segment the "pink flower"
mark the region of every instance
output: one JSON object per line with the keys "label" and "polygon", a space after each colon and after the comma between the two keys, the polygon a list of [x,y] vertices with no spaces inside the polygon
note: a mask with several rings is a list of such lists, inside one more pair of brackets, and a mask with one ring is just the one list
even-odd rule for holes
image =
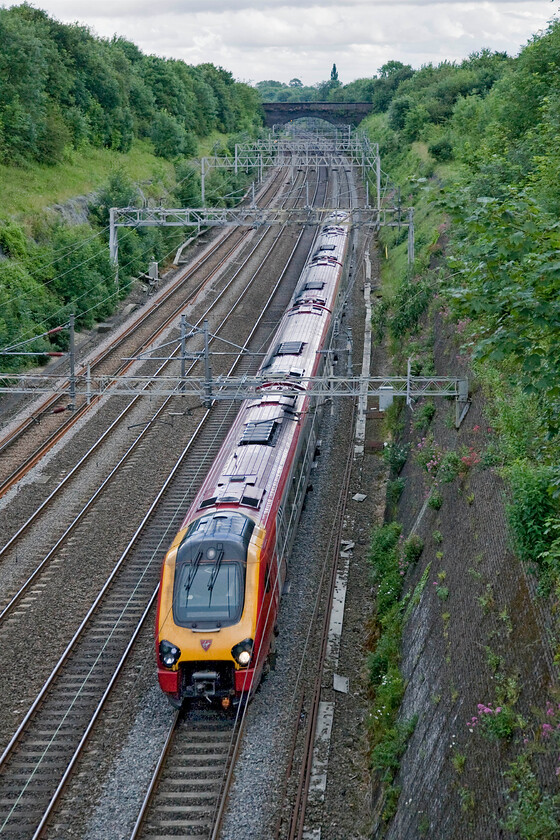
{"label": "pink flower", "polygon": [[550,734],[553,730],[553,727],[549,724],[545,723],[543,724],[542,725],[542,736],[546,738],[548,738]]}

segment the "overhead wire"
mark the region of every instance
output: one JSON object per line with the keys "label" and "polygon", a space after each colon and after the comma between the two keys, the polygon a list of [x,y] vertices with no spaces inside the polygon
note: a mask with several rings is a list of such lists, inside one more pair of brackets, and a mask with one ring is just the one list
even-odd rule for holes
{"label": "overhead wire", "polygon": [[[59,260],[63,259],[83,247],[88,243],[102,235],[109,230],[109,226],[107,226],[90,237],[75,245],[75,247],[67,249],[62,248],[58,251],[53,252],[53,254],[59,254],[51,262],[36,266],[32,266],[33,273],[42,271],[55,265]],[[19,265],[30,271],[29,263],[20,259],[10,259],[9,265]],[[47,287],[61,276],[58,275],[47,281],[40,281],[43,287]],[[1,303],[5,306],[14,301],[20,298],[15,296]],[[33,292],[22,296],[24,299],[32,296]]]}

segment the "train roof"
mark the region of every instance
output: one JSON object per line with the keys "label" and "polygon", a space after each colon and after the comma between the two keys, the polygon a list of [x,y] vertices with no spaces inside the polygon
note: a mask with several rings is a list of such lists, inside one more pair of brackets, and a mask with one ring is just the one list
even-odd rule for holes
{"label": "train roof", "polygon": [[[273,498],[291,449],[297,441],[300,429],[300,416],[307,408],[309,398],[304,378],[313,376],[321,363],[321,352],[325,342],[338,292],[347,242],[347,225],[338,220],[335,224],[331,216],[323,226],[313,249],[259,371],[264,383],[258,398],[244,401],[220,451],[192,505],[183,527],[194,516],[222,506],[250,509],[257,520],[266,515],[269,501]],[[290,390],[301,393],[267,393],[267,387],[273,384],[278,391],[276,380],[290,380]]]}

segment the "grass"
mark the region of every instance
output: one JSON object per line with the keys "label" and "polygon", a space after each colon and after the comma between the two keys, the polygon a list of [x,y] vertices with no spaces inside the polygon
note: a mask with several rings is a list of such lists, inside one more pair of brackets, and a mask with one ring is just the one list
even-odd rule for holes
{"label": "grass", "polygon": [[[129,153],[123,154],[109,149],[88,147],[78,150],[68,150],[64,161],[54,166],[30,163],[24,167],[15,167],[0,165],[0,205],[3,214],[13,217],[24,223],[54,204],[62,203],[74,197],[88,194],[105,184],[110,173],[121,167],[135,183],[145,184],[154,180],[159,182],[157,199],[164,191],[160,184],[172,185],[174,178],[173,163],[154,155],[151,142],[147,140],[135,140]],[[210,154],[215,144],[226,140],[226,135],[215,132],[199,142],[199,155],[204,156]]]}
{"label": "grass", "polygon": [[156,157],[151,151],[151,143],[137,140],[128,154],[119,153],[108,149],[88,148],[81,151],[70,151],[65,161],[55,166],[32,164],[23,168],[18,168],[0,165],[0,204],[3,213],[23,221],[54,204],[63,202],[75,196],[88,194],[105,183],[109,174],[121,166],[134,181],[141,182],[154,177],[154,170],[160,176],[172,177],[173,164]]}

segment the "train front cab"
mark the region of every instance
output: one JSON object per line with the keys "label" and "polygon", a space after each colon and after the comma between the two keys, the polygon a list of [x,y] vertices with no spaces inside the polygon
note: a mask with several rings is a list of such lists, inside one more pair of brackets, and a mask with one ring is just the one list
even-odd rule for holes
{"label": "train front cab", "polygon": [[179,532],[164,561],[158,609],[156,644],[159,684],[172,704],[178,708],[185,699],[205,698],[210,702],[221,702],[225,708],[250,694],[259,681],[272,634],[267,617],[276,615],[278,594],[269,583],[275,571],[262,557],[263,531],[245,514],[234,511],[216,509],[198,517],[183,531]]}

